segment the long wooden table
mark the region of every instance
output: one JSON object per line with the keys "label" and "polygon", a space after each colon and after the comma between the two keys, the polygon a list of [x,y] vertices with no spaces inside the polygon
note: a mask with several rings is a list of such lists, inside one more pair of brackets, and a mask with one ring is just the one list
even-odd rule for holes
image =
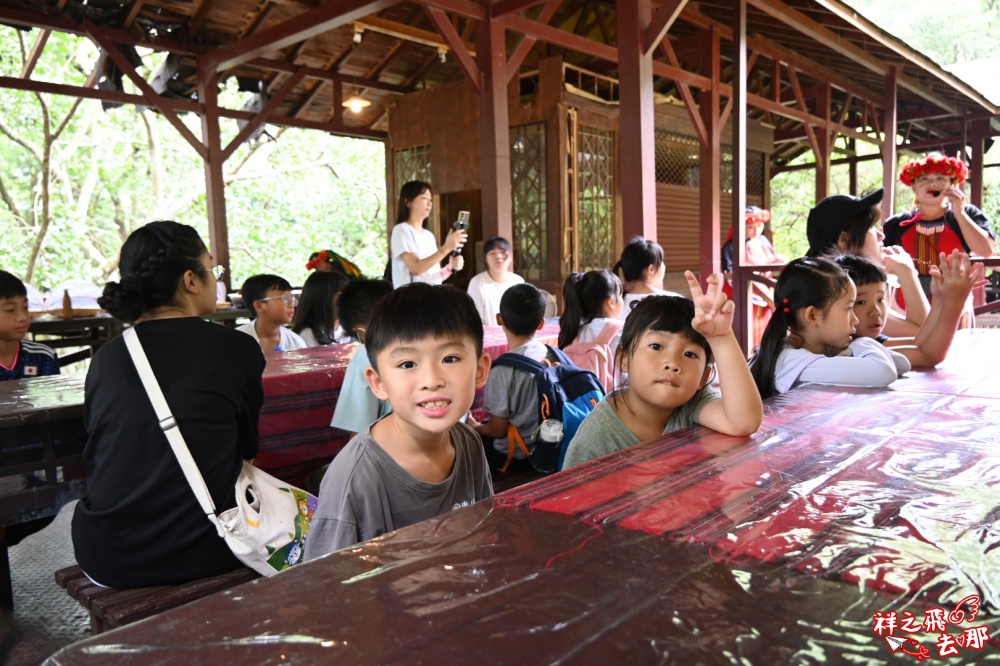
{"label": "long wooden table", "polygon": [[[57,375],[0,383],[0,608],[11,608],[12,600],[6,547],[2,545],[5,526],[54,515],[65,502],[82,497],[86,489],[81,456],[86,440],[83,424],[83,379]],[[302,486],[311,470],[328,463],[347,442],[348,432],[329,427],[348,363],[358,345],[333,345],[296,351],[268,354],[263,383],[265,398],[259,419],[260,449],[255,464],[287,482]],[[508,349],[499,327],[487,327],[483,347],[494,359]],[[45,484],[28,488],[20,487],[24,474],[39,473]],[[540,339],[553,342],[559,328],[550,326],[542,330]]]}
{"label": "long wooden table", "polygon": [[932,658],[954,651],[951,663],[980,663],[1000,657],[994,637],[1000,629],[1000,526],[1000,392],[998,386],[1000,331],[960,332],[952,355],[938,371],[912,373],[888,391],[806,387],[766,401],[764,426],[750,438],[727,437],[701,428],[683,430],[461,509],[60,651],[48,664],[384,663],[649,663],[885,663],[901,652]]}

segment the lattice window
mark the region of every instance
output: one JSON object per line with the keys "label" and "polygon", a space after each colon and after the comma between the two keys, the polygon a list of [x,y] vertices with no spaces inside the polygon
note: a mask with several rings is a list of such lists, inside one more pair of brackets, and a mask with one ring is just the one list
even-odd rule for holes
{"label": "lattice window", "polygon": [[431,169],[430,148],[429,144],[402,149],[395,150],[395,173],[397,188],[410,181],[416,180],[431,183]]}
{"label": "lattice window", "polygon": [[[656,147],[655,159],[656,169],[656,182],[695,188],[699,187],[700,144],[696,138],[673,132],[657,129],[655,133]],[[751,196],[762,197],[764,193],[764,164],[765,154],[759,151],[747,150],[746,175],[747,194]],[[730,144],[721,144],[721,191],[732,193],[732,149]]]}
{"label": "lattice window", "polygon": [[527,279],[536,280],[545,278],[548,227],[547,222],[545,127],[544,122],[511,128],[511,176],[514,258],[514,272]]}
{"label": "lattice window", "polygon": [[580,126],[577,135],[578,232],[579,264],[581,271],[610,267],[615,263],[613,230],[614,212],[614,132]]}

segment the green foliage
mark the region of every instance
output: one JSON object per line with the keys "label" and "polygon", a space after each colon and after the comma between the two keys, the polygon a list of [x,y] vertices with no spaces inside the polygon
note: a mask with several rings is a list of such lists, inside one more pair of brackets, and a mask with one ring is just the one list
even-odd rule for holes
{"label": "green foliage", "polygon": [[[33,271],[32,282],[45,291],[70,278],[83,278],[98,284],[114,278],[121,244],[135,227],[155,219],[174,219],[196,227],[208,243],[204,169],[196,152],[161,114],[125,106],[106,111],[93,99],[77,103],[73,98],[2,89],[0,97],[0,242],[6,247],[1,267],[22,276]],[[354,260],[368,275],[381,275],[385,263],[386,245],[384,144],[333,136],[316,131],[279,130],[268,125],[260,141],[240,146],[224,166],[232,282],[237,287],[250,274],[266,271],[280,274],[300,285],[308,274],[304,266],[311,252],[329,247]],[[32,79],[82,84],[98,56],[89,41],[53,32]],[[0,75],[20,76],[24,55],[37,35],[0,26]],[[42,207],[43,157],[50,154],[48,226],[35,265],[31,263],[32,245],[42,232],[45,215]],[[242,105],[240,95],[231,84],[219,92],[224,105],[234,109]],[[201,137],[200,120],[189,113],[181,118],[196,137]],[[223,144],[240,131],[234,121],[222,121]],[[147,80],[159,60],[148,53],[144,57]],[[68,116],[65,130],[56,140],[48,135]]]}

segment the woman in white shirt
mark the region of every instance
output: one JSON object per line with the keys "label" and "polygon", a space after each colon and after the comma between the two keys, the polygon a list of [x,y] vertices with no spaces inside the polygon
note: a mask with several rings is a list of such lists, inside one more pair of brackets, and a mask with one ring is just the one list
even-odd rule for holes
{"label": "woman in white shirt", "polygon": [[[429,184],[419,181],[410,181],[402,186],[397,209],[397,223],[393,229],[390,242],[390,252],[393,287],[397,288],[414,281],[439,284],[465,266],[462,255],[452,256],[452,250],[461,249],[468,237],[465,230],[451,230],[440,249],[433,234],[423,226],[430,214],[433,204],[433,194]],[[447,259],[449,263],[442,268],[441,263]]]}
{"label": "woman in white shirt", "polygon": [[524,282],[523,278],[510,271],[512,260],[510,241],[502,237],[493,237],[485,242],[483,251],[487,270],[478,274],[471,279],[467,290],[474,302],[484,325],[497,325],[497,317],[502,296],[510,287]]}

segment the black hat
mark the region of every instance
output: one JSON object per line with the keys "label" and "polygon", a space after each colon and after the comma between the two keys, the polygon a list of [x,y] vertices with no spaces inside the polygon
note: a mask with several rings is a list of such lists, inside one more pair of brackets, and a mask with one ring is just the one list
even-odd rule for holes
{"label": "black hat", "polygon": [[809,242],[809,256],[821,255],[837,244],[840,234],[846,230],[849,220],[856,215],[870,209],[881,201],[885,192],[881,188],[861,198],[848,195],[836,195],[825,198],[810,210],[807,221],[807,238]]}

